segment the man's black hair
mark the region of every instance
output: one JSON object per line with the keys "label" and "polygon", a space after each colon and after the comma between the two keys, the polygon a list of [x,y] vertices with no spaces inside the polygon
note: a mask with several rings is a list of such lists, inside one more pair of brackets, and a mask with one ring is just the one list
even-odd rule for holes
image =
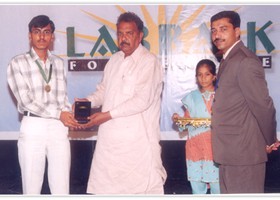
{"label": "man's black hair", "polygon": [[54,32],[55,28],[55,26],[52,20],[50,20],[48,16],[44,15],[40,15],[35,17],[30,21],[30,22],[28,26],[29,26],[29,32],[31,32],[33,27],[36,28],[42,28],[48,25],[49,24],[50,24],[52,33]]}
{"label": "man's black hair", "polygon": [[211,21],[211,23],[220,19],[225,18],[229,19],[229,21],[233,26],[235,28],[239,27],[240,29],[240,25],[241,21],[240,17],[238,13],[234,11],[223,11],[221,12],[220,12],[211,17],[210,23]]}
{"label": "man's black hair", "polygon": [[118,26],[120,22],[135,22],[135,24],[136,24],[139,31],[139,32],[143,32],[143,28],[144,28],[143,22],[135,13],[131,12],[124,12],[126,13],[122,13],[118,18],[117,23],[116,25]]}

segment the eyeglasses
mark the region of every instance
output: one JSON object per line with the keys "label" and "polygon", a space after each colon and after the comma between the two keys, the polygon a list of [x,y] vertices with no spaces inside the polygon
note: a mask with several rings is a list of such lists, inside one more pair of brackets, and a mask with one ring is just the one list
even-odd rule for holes
{"label": "eyeglasses", "polygon": [[49,36],[52,34],[52,31],[48,29],[46,30],[40,31],[42,30],[37,29],[30,31],[33,32],[31,33],[35,35],[39,35],[42,36],[40,35]]}

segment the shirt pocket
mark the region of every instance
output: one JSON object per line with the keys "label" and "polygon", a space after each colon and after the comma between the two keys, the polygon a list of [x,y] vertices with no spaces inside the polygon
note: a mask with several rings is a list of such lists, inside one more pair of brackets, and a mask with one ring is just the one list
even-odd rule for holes
{"label": "shirt pocket", "polygon": [[121,90],[122,94],[126,95],[130,97],[133,95],[135,88],[135,78],[132,76],[124,76],[122,82],[122,88]]}

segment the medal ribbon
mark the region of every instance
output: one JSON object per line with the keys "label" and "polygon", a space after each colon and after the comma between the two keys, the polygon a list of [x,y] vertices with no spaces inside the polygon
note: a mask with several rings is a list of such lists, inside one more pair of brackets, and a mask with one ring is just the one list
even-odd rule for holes
{"label": "medal ribbon", "polygon": [[[43,69],[38,61],[39,60],[35,60],[36,63],[39,68],[40,72],[43,77],[43,79],[46,81],[47,85],[50,81],[52,76],[52,65],[51,63],[49,74],[49,75],[48,79]],[[32,54],[30,50],[29,53],[32,58]]]}
{"label": "medal ribbon", "polygon": [[51,79],[52,73],[52,63],[50,66],[48,79],[43,69],[37,59],[36,61],[35,61],[37,65],[39,68],[41,74],[43,78],[46,82],[48,84]]}

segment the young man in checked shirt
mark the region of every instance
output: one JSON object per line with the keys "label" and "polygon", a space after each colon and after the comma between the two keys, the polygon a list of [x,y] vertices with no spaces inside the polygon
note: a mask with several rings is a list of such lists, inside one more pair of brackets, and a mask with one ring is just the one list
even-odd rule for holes
{"label": "young man in checked shirt", "polygon": [[33,18],[29,24],[29,39],[31,47],[30,51],[14,57],[9,64],[7,72],[8,83],[17,101],[18,111],[24,115],[21,122],[20,135],[18,141],[18,156],[21,169],[23,192],[25,194],[40,194],[44,176],[46,157],[48,161],[48,178],[51,194],[69,194],[70,156],[70,146],[68,138],[68,127],[77,128],[78,124],[71,112],[71,105],[68,101],[66,83],[66,77],[62,59],[52,54],[49,49],[54,39],[54,34],[55,26],[48,16],[40,15]]}

